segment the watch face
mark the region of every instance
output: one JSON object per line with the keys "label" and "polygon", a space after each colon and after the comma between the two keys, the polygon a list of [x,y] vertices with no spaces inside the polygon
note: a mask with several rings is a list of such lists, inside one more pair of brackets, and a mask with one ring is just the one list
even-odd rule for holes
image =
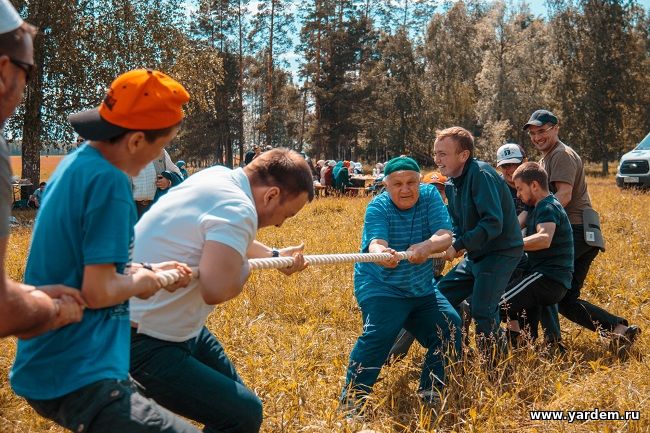
{"label": "watch face", "polygon": [[279,257],[279,251],[275,249],[272,249],[272,257]]}

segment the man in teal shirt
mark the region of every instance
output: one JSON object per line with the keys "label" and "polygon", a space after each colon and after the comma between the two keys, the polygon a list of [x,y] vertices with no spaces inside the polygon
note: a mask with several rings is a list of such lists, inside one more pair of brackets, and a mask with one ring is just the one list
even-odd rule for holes
{"label": "man in teal shirt", "polygon": [[471,295],[471,315],[476,323],[477,342],[481,348],[486,348],[486,341],[500,339],[500,328],[499,301],[523,253],[523,241],[512,198],[505,182],[489,164],[473,159],[474,139],[470,132],[460,127],[453,127],[437,132],[434,147],[435,161],[441,173],[449,178],[451,183],[446,186],[449,212],[453,223],[454,241],[447,251],[447,259],[452,260],[466,253],[462,261],[443,277],[439,284],[440,290],[457,309],[463,301]]}
{"label": "man in teal shirt", "polygon": [[[524,317],[529,314],[538,314],[539,310],[533,307],[554,305],[562,299],[571,286],[573,267],[573,238],[571,226],[565,210],[555,197],[548,190],[548,175],[537,163],[527,162],[518,167],[512,176],[519,198],[525,205],[534,207],[528,213],[526,222],[528,235],[524,239],[524,250],[527,254],[526,268],[523,274],[511,280],[500,302],[503,314],[513,320],[509,321],[509,330],[518,333]],[[525,319],[537,323],[539,317],[525,317]],[[522,315],[525,309],[527,314]]]}
{"label": "man in teal shirt", "polygon": [[128,375],[130,352],[129,298],[133,296],[147,298],[162,288],[156,273],[164,269],[176,269],[183,275],[179,282],[164,289],[173,290],[188,284],[191,272],[188,267],[175,262],[130,266],[136,214],[128,175],[134,176],[161,152],[177,133],[183,116],[182,106],[190,97],[181,85],[161,72],[141,69],[124,73],[114,81],[100,107],[72,115],[70,121],[77,132],[89,141],[62,161],[51,178],[35,224],[25,272],[25,282],[37,285],[62,283],[79,290],[87,305],[82,321],[28,340],[19,340],[14,364],[10,374],[11,387],[40,414],[75,432],[110,433],[164,432],[169,433],[198,433],[196,428],[137,392]]}

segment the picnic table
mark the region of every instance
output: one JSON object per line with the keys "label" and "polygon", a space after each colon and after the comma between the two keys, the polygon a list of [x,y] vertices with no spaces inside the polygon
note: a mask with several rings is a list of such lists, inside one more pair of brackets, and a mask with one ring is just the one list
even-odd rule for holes
{"label": "picnic table", "polygon": [[350,180],[353,187],[365,188],[372,185],[374,182],[376,178],[374,176],[370,175],[354,175],[350,177]]}

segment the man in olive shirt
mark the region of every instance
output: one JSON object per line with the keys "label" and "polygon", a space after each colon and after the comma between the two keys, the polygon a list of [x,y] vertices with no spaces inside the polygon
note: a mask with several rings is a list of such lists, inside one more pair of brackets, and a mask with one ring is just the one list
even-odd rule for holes
{"label": "man in olive shirt", "polygon": [[594,215],[587,187],[582,160],[574,150],[560,141],[558,137],[559,131],[558,119],[552,112],[545,110],[538,110],[533,113],[523,129],[527,131],[533,144],[542,154],[540,164],[548,174],[550,190],[565,209],[572,227],[574,247],[574,270],[571,286],[566,295],[559,303],[559,312],[568,319],[592,331],[603,331],[612,337],[613,342],[630,345],[641,331],[637,326],[628,326],[628,321],[588,302],[580,298],[580,292],[591,264],[601,249],[604,250],[604,244],[597,221],[586,225],[583,217]]}

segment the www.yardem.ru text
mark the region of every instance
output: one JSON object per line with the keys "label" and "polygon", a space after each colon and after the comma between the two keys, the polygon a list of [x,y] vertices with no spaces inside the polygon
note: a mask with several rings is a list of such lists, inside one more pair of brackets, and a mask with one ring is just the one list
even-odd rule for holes
{"label": "www.yardem.ru text", "polygon": [[562,411],[544,411],[540,410],[530,411],[530,416],[531,420],[548,421],[568,421],[568,423],[588,421],[630,421],[628,420],[637,421],[640,419],[640,411],[628,411],[622,412],[616,411],[600,410],[596,408],[592,410],[586,410],[580,411],[576,410]]}

